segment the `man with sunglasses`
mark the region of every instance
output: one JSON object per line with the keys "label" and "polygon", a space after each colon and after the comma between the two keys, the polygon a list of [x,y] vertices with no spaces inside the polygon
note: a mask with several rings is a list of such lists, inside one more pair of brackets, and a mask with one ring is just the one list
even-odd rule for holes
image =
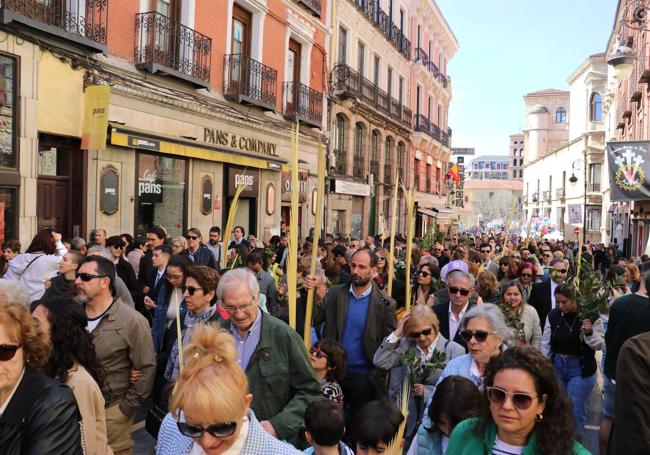
{"label": "man with sunglasses", "polygon": [[442,243],[436,240],[432,249],[432,254],[437,260],[440,268],[444,267],[450,260],[448,256],[444,252],[445,249]]}
{"label": "man with sunglasses", "polygon": [[382,342],[397,326],[394,300],[386,298],[373,279],[377,272],[377,255],[369,248],[362,248],[353,254],[350,263],[351,281],[331,287],[326,299],[318,304],[314,317],[314,326],[318,332],[322,328],[323,337],[333,339],[342,344],[347,354],[347,366],[346,375],[341,384],[346,400],[346,420],[349,424],[360,409],[369,402],[384,394],[385,384],[383,374],[372,366],[374,355]]}
{"label": "man with sunglasses", "polygon": [[485,242],[480,245],[481,265],[483,271],[488,271],[492,273],[496,276],[499,271],[499,267],[498,262],[494,262],[494,250],[492,244]]}
{"label": "man with sunglasses", "polygon": [[204,265],[216,269],[215,257],[211,250],[207,246],[202,243],[202,238],[201,231],[197,228],[190,228],[185,236],[188,242],[188,246],[187,253],[190,260],[196,265]]}
{"label": "man with sunglasses", "polygon": [[562,259],[553,259],[550,263],[550,280],[545,281],[535,284],[532,289],[528,302],[531,305],[536,309],[540,318],[540,324],[543,332],[548,313],[556,307],[555,296],[555,290],[559,284],[564,283],[567,277],[568,271],[566,264]]}
{"label": "man with sunglasses", "polygon": [[458,329],[461,319],[467,311],[478,303],[480,297],[476,300],[471,299],[474,289],[475,279],[471,274],[461,270],[454,270],[446,275],[446,288],[449,298],[449,303],[439,303],[433,306],[433,310],[439,320],[440,326],[440,332],[447,340],[451,340],[461,345],[467,351],[467,343],[460,335]]}
{"label": "man with sunglasses", "polygon": [[[100,256],[87,256],[78,267],[76,282],[79,300],[84,306],[88,320],[87,329],[92,335],[98,360],[104,372],[104,382],[102,389],[106,410],[106,421],[108,442],[116,455],[131,454],[133,445],[131,437],[134,414],[150,394],[154,382],[156,363],[149,324],[139,313],[128,307],[118,298],[114,298],[115,265],[109,260]],[[140,371],[140,379],[131,383],[131,370]]]}

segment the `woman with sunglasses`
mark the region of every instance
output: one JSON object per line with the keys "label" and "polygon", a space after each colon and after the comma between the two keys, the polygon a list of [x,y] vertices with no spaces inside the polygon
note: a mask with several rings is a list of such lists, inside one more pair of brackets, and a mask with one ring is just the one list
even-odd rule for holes
{"label": "woman with sunglasses", "polygon": [[[439,320],[428,305],[416,305],[400,319],[397,327],[382,343],[374,355],[373,362],[375,366],[383,370],[391,370],[389,389],[389,397],[396,401],[401,394],[403,381],[410,375],[413,383],[409,400],[409,409],[405,436],[409,438],[417,429],[417,424],[424,413],[425,405],[430,400],[437,382],[447,362],[464,355],[465,351],[463,347],[456,343],[448,340],[439,333]],[[443,358],[441,367],[433,368],[431,363],[434,356]],[[420,368],[416,376],[412,370],[412,366],[417,363]]]}
{"label": "woman with sunglasses", "polygon": [[265,431],[250,408],[253,397],[250,393],[246,375],[239,365],[233,339],[229,333],[210,324],[201,324],[193,330],[191,339],[184,351],[185,365],[172,395],[170,409],[162,424],[155,452],[160,455],[200,454],[215,455],[222,453],[248,455],[281,455],[301,453],[291,446],[276,439]]}
{"label": "woman with sunglasses", "polygon": [[542,343],[542,352],[553,362],[558,377],[566,391],[572,404],[574,422],[578,432],[583,434],[586,421],[586,414],[585,405],[596,381],[597,364],[594,351],[603,349],[604,343],[604,330],[602,321],[599,317],[595,321],[580,318],[576,298],[576,290],[572,284],[562,283],[555,290],[555,296],[556,308],[550,311],[545,321]]}
{"label": "woman with sunglasses", "polygon": [[524,260],[520,263],[517,274],[518,277],[514,281],[518,282],[521,286],[523,291],[524,299],[528,302],[534,284],[538,282],[537,277],[537,270],[535,266],[532,262]]}
{"label": "woman with sunglasses", "polygon": [[131,265],[124,257],[125,244],[120,235],[114,235],[116,236],[111,236],[106,239],[106,249],[108,254],[108,258],[113,261],[115,265],[117,276],[119,276],[127,287],[134,302],[138,302],[142,300],[142,292],[143,288],[141,283],[139,282]]}
{"label": "woman with sunglasses", "polygon": [[538,313],[535,309],[524,300],[524,291],[520,283],[516,281],[511,281],[504,284],[502,290],[501,299],[504,304],[504,313],[509,324],[513,328],[517,331],[517,338],[521,344],[528,344],[540,350],[542,335]]}
{"label": "woman with sunglasses", "polygon": [[189,247],[187,240],[183,235],[178,237],[174,238],[171,244],[172,250],[172,255],[187,255],[187,251]]}
{"label": "woman with sunglasses", "polygon": [[[219,274],[212,268],[205,266],[192,265],[187,267],[184,286],[182,284],[183,301],[186,311],[181,316],[181,341],[183,346],[189,342],[191,330],[196,327],[203,324],[216,323],[219,319],[219,314],[216,310],[216,291],[219,280]],[[174,340],[165,370],[164,376],[168,383],[174,383],[178,377],[179,367],[178,342]]]}
{"label": "woman with sunglasses", "polygon": [[460,322],[459,333],[462,338],[467,344],[469,353],[451,360],[447,365],[440,376],[438,383],[448,376],[457,375],[465,377],[469,379],[480,388],[482,389],[485,366],[491,358],[499,355],[508,345],[513,344],[515,337],[515,331],[507,325],[503,313],[499,307],[493,304],[482,304],[471,308],[465,314]]}
{"label": "woman with sunglasses", "polygon": [[483,411],[479,417],[464,420],[452,431],[446,455],[473,455],[487,453],[520,455],[587,455],[591,453],[574,440],[574,427],[571,421],[570,406],[566,396],[558,382],[552,364],[537,350],[528,346],[516,346],[505,351],[501,355],[490,360],[486,367],[485,388],[483,395]]}
{"label": "woman with sunglasses", "polygon": [[[386,292],[388,285],[388,264],[389,252],[386,248],[375,248],[375,253],[377,256],[377,274],[374,279],[380,289],[384,292]],[[393,277],[392,292],[391,296],[397,303],[397,307],[402,309],[405,305],[404,303],[406,286],[402,280]]]}
{"label": "woman with sunglasses", "polygon": [[51,300],[38,302],[32,314],[51,343],[52,349],[44,371],[50,377],[57,380],[71,388],[77,402],[81,416],[83,435],[82,444],[87,455],[104,455],[113,453],[107,440],[105,412],[105,401],[99,388],[103,380],[100,363],[97,357],[91,335],[86,329],[88,321],[84,308],[69,298],[60,298]]}
{"label": "woman with sunglasses", "polygon": [[517,278],[518,267],[514,259],[510,256],[503,256],[499,261],[499,269],[496,277],[501,287],[504,284]]}
{"label": "woman with sunglasses", "polygon": [[324,397],[343,405],[344,401],[344,397],[340,383],[345,376],[346,368],[346,353],[342,345],[333,339],[324,338],[316,342],[309,351],[310,357],[310,362],[319,381]]}
{"label": "woman with sunglasses", "polygon": [[412,290],[411,295],[411,306],[420,305],[426,305],[433,306],[434,298],[434,294],[437,290],[436,281],[434,275],[435,271],[433,266],[429,264],[425,264],[420,266],[417,272],[417,281]]}
{"label": "woman with sunglasses", "polygon": [[0,416],[0,446],[2,455],[40,454],[66,455],[71,454],[82,454],[79,412],[73,393],[70,389],[42,373],[50,355],[50,345],[45,334],[40,328],[23,303],[0,303]]}

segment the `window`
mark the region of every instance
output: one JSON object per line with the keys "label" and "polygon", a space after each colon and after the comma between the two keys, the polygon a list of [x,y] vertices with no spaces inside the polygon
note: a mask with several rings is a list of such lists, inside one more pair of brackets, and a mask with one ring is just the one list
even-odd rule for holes
{"label": "window", "polygon": [[418,86],[416,86],[416,115],[419,115],[420,113],[420,96],[421,88],[418,84]]}
{"label": "window", "polygon": [[0,208],[2,215],[0,218],[0,242],[5,242],[6,240],[18,238],[18,232],[16,231],[17,195],[17,187],[8,187],[2,186],[0,189]]}
{"label": "window", "polygon": [[166,226],[169,230],[169,235],[173,237],[184,234],[184,220],[186,192],[186,160],[140,152],[138,156],[138,174],[136,212],[136,231],[144,231],[153,226]]}
{"label": "window", "polygon": [[2,105],[2,109],[0,109],[0,124],[3,126],[0,129],[0,167],[15,168],[17,164],[16,141],[16,112],[15,108],[16,94],[16,61],[12,58],[0,54],[0,74],[2,77],[2,84],[0,84]]}
{"label": "window", "polygon": [[587,223],[586,223],[588,231],[596,231],[600,230],[601,222],[601,213],[600,209],[596,208],[588,208],[587,211]]}
{"label": "window", "polygon": [[373,81],[376,87],[378,87],[379,83],[380,60],[379,56],[375,55],[374,60],[374,77]]}
{"label": "window", "polygon": [[347,165],[347,150],[346,133],[347,123],[345,118],[342,114],[337,114],[336,119],[336,125],[334,141],[335,151],[334,149],[335,159],[335,169],[340,174],[345,174]]}
{"label": "window", "polygon": [[404,79],[401,75],[399,78],[399,88],[398,86],[399,92],[398,94],[399,98],[398,100],[401,107],[403,104],[403,95]]}
{"label": "window", "polygon": [[519,178],[523,178],[523,170],[519,170]]}
{"label": "window", "polygon": [[513,162],[513,166],[517,166],[517,159],[514,159]]}
{"label": "window", "polygon": [[232,43],[232,54],[241,54],[246,56],[250,56],[251,50],[251,34],[252,14],[235,4],[233,7]]}
{"label": "window", "polygon": [[363,43],[359,41],[358,44],[357,65],[357,70],[360,75],[363,76],[365,75],[365,47]]}
{"label": "window", "polygon": [[340,27],[339,32],[339,37],[338,60],[339,63],[344,64],[347,62],[347,31],[344,27]]}
{"label": "window", "polygon": [[377,130],[373,130],[371,137],[371,150],[370,169],[370,173],[374,176],[375,182],[378,182],[379,153],[379,134]]}
{"label": "window", "polygon": [[600,94],[595,92],[591,95],[590,104],[590,121],[602,121],[602,98]]}
{"label": "window", "polygon": [[392,138],[388,137],[385,142],[384,168],[384,183],[388,184],[392,184],[392,149],[393,143]]}
{"label": "window", "polygon": [[355,127],[355,144],[354,151],[353,174],[354,176],[359,178],[363,177],[363,167],[364,161],[363,157],[364,143],[364,137],[365,133],[363,124],[357,123]]}
{"label": "window", "polygon": [[567,118],[566,117],[566,109],[563,107],[559,107],[556,111],[556,118],[555,123],[566,123]]}
{"label": "window", "polygon": [[601,189],[601,163],[589,164],[589,179],[588,190],[590,191],[599,192]]}
{"label": "window", "polygon": [[393,72],[392,68],[388,67],[387,68],[387,74],[386,91],[388,95],[389,103],[392,99],[392,86]]}

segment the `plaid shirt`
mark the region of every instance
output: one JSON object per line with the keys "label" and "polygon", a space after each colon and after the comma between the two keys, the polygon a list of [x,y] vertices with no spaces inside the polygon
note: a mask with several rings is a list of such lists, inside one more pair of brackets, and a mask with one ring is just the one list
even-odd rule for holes
{"label": "plaid shirt", "polygon": [[[241,455],[294,455],[302,453],[289,444],[276,439],[266,432],[256,418],[252,410],[249,410],[248,416],[249,422],[248,432]],[[156,450],[157,455],[188,455],[193,447],[194,439],[185,436],[179,431],[174,418],[168,412],[161,425]]]}
{"label": "plaid shirt", "polygon": [[239,363],[242,369],[246,371],[251,358],[256,349],[261,337],[262,315],[260,310],[258,309],[257,317],[247,332],[243,337],[240,335],[235,324],[230,324],[230,330],[235,340],[238,354]]}

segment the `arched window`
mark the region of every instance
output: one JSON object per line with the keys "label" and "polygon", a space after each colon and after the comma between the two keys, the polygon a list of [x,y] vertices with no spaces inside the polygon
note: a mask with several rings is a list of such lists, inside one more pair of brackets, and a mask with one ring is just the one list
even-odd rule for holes
{"label": "arched window", "polygon": [[355,177],[362,178],[363,176],[363,167],[364,161],[363,157],[364,141],[364,137],[365,133],[363,124],[358,122],[355,126],[354,150],[353,165],[353,174]]}
{"label": "arched window", "polygon": [[596,92],[591,94],[590,103],[590,121],[602,121],[602,98],[600,94]]}
{"label": "arched window", "polygon": [[370,173],[374,175],[375,182],[378,182],[379,155],[380,139],[379,133],[377,130],[373,130],[371,136],[371,150],[370,169]]}
{"label": "arched window", "polygon": [[346,136],[347,122],[345,117],[341,114],[337,114],[336,119],[336,124],[334,144],[335,164],[336,172],[340,174],[346,174],[347,151],[347,147]]}
{"label": "arched window", "polygon": [[566,123],[566,109],[563,107],[559,107],[556,111],[556,118],[555,123]]}
{"label": "arched window", "polygon": [[392,167],[393,161],[392,157],[393,139],[387,136],[385,143],[384,168],[384,184],[392,184]]}

